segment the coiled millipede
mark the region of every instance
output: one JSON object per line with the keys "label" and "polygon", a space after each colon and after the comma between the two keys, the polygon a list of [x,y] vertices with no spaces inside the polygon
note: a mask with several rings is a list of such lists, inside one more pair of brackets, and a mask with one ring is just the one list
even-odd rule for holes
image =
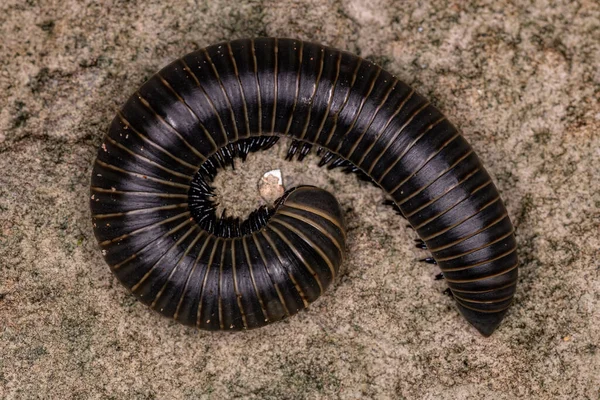
{"label": "coiled millipede", "polygon": [[95,235],[113,274],[140,299],[162,314],[188,325],[210,330],[238,330],[259,327],[297,313],[324,292],[334,280],[345,254],[345,231],[341,207],[330,193],[309,185],[289,190],[272,208],[260,207],[244,221],[216,216],[211,183],[219,169],[250,152],[268,148],[280,137],[293,138],[287,157],[301,159],[315,146],[324,154],[320,164],[343,168],[377,184],[393,199],[389,201],[421,237],[416,247],[427,248],[433,255],[421,261],[438,264],[462,315],[486,337],[496,329],[512,302],[516,288],[518,268],[514,230],[498,191],[470,145],[444,115],[413,89],[373,63],[346,52],[316,44],[291,39],[263,38],[230,41],[190,53],[162,69],[138,89],[117,113],[97,155],[91,181],[91,208]]}

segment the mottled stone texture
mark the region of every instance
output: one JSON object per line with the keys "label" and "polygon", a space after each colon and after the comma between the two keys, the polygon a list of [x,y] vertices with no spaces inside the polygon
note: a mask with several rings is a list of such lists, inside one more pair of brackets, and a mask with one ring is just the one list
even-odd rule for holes
{"label": "mottled stone texture", "polygon": [[[427,399],[600,398],[600,105],[600,7],[597,1],[459,1],[417,2],[345,0],[89,1],[3,0],[0,7],[0,399],[59,398],[206,398],[305,399],[408,398]],[[197,332],[162,318],[141,305],[118,284],[104,264],[92,233],[88,203],[89,177],[94,156],[117,106],[154,71],[180,55],[221,40],[260,35],[298,37],[347,49],[379,63],[432,99],[465,133],[496,180],[517,230],[522,266],[516,302],[496,334],[485,340],[460,317],[450,298],[442,295],[444,281],[434,281],[435,267],[415,262],[427,254],[412,247],[413,235],[389,207],[382,206],[383,193],[351,176],[319,170],[314,163],[292,164],[281,161],[282,146],[251,158],[245,169],[218,179],[221,194],[231,191],[226,206],[231,213],[258,205],[256,182],[265,171],[281,167],[288,186],[302,181],[334,190],[347,212],[350,256],[333,288],[301,315],[261,330],[231,334]]]}

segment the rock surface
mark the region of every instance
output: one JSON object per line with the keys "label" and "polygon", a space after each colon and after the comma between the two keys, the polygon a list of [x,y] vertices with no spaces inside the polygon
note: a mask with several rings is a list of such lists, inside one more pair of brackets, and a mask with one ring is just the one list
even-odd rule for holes
{"label": "rock surface", "polygon": [[[0,289],[0,399],[51,398],[204,398],[307,399],[406,398],[429,399],[600,398],[600,83],[600,5],[594,0],[512,2],[313,0],[168,1],[5,1],[0,6]],[[302,164],[283,161],[283,146],[250,157],[246,167],[224,174],[217,182],[232,212],[245,212],[260,202],[255,183],[268,170],[281,168],[286,184],[311,183],[334,191],[347,212],[350,256],[332,290],[296,317],[260,330],[231,334],[198,332],[162,318],[138,302],[112,277],[94,240],[88,206],[90,166],[115,110],[153,72],[185,53],[222,40],[263,35],[297,37],[348,49],[380,64],[430,98],[460,127],[496,180],[517,230],[522,265],[516,301],[500,328],[489,338],[480,337],[459,315],[432,266],[415,262],[426,254],[412,247],[413,235],[391,208],[382,205],[383,193],[349,175],[317,169],[314,158]],[[228,192],[225,183],[237,186]]]}

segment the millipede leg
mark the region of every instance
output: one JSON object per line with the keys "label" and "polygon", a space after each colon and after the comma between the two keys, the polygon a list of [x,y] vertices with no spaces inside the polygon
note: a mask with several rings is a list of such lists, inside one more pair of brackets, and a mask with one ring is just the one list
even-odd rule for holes
{"label": "millipede leg", "polygon": [[303,161],[305,157],[309,154],[312,148],[312,144],[308,143],[303,143],[298,156],[298,161]]}
{"label": "millipede leg", "polygon": [[419,238],[415,239],[414,238],[415,243],[415,247],[423,250],[427,249],[427,246],[424,242],[424,241]]}
{"label": "millipede leg", "polygon": [[384,200],[382,204],[388,206],[392,207],[395,210],[396,214],[400,215],[403,218],[405,218],[401,211],[399,207],[393,200],[387,199],[385,200]]}
{"label": "millipede leg", "polygon": [[293,159],[302,143],[301,142],[293,139],[288,149],[288,151],[285,157],[285,160],[289,161],[293,160]]}

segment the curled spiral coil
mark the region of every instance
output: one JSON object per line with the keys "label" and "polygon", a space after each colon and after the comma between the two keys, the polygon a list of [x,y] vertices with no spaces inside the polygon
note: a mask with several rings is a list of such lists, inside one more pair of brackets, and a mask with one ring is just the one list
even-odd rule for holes
{"label": "curled spiral coil", "polygon": [[390,202],[420,236],[417,246],[432,253],[422,261],[439,265],[460,312],[482,335],[489,336],[499,325],[513,300],[518,276],[517,246],[512,225],[498,191],[470,145],[440,111],[404,83],[376,65],[355,55],[317,44],[290,39],[264,38],[237,40],[210,46],[178,59],[154,75],[131,96],[114,119],[98,153],[91,179],[91,205],[94,231],[107,263],[116,277],[142,301],[164,315],[205,330],[237,330],[259,327],[294,314],[318,298],[332,282],[345,256],[345,228],[340,206],[331,194],[309,185],[289,190],[272,208],[259,208],[246,221],[216,216],[211,181],[222,167],[251,152],[267,149],[281,137],[293,138],[287,157],[302,160],[315,146],[322,155],[320,165],[343,169],[381,187],[391,198]]}

